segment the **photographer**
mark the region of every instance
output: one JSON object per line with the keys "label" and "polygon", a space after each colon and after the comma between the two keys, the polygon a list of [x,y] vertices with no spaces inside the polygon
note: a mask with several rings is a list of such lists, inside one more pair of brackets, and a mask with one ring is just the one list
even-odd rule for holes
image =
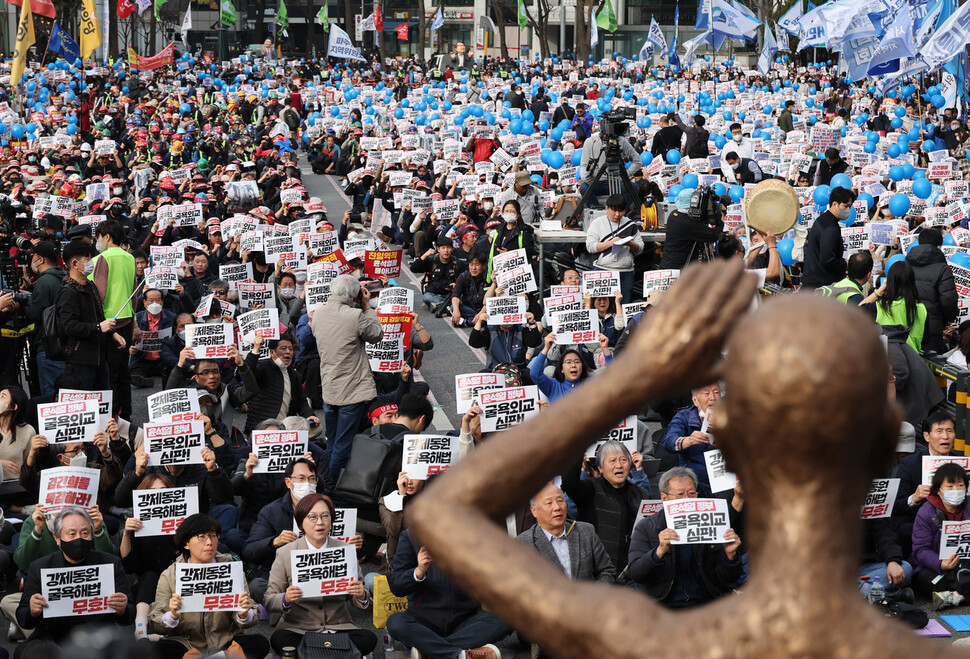
{"label": "photographer", "polygon": [[54,383],[64,368],[64,362],[52,360],[47,357],[44,340],[43,315],[46,309],[55,305],[64,277],[68,274],[57,265],[58,257],[58,248],[52,242],[42,241],[35,245],[30,255],[30,268],[37,276],[31,296],[26,304],[26,315],[35,325],[34,339],[33,344],[37,362],[41,395],[52,396],[56,391]]}
{"label": "photographer", "polygon": [[[717,241],[723,230],[723,222],[720,212],[715,212],[714,217],[705,222],[701,216],[695,217],[688,213],[695,190],[688,189],[680,191],[676,199],[676,210],[669,215],[667,221],[663,255],[659,269],[682,269],[687,263],[700,259],[703,252],[704,244]],[[713,224],[709,223],[713,219]]]}
{"label": "photographer", "polygon": [[[606,117],[600,124],[602,129],[584,141],[582,152],[581,169],[583,182],[580,191],[583,195],[589,186],[588,183],[607,162],[607,154],[608,140],[615,139],[618,145],[619,153],[619,166],[623,167],[626,160],[632,163],[628,171],[630,177],[635,176],[642,168],[641,158],[626,137],[609,135],[618,129],[625,132],[627,125],[622,123],[618,126]],[[606,177],[602,177],[595,184],[593,188],[593,195],[610,195]],[[629,193],[624,189],[623,194],[629,205],[633,205],[633,199],[629,197]]]}

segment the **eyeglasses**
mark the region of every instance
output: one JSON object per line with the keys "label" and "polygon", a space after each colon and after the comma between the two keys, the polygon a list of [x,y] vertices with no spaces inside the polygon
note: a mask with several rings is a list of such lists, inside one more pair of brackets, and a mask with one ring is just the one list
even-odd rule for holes
{"label": "eyeglasses", "polygon": [[199,542],[204,543],[207,541],[211,541],[214,543],[218,541],[218,534],[214,532],[209,532],[207,533],[201,533],[194,536],[194,539],[198,540]]}
{"label": "eyeglasses", "polygon": [[83,452],[83,447],[80,447],[72,449],[63,451],[65,456],[76,456]]}
{"label": "eyeglasses", "polygon": [[315,484],[318,482],[316,476],[289,476],[290,480],[295,483],[308,483]]}
{"label": "eyeglasses", "polygon": [[320,521],[329,521],[331,518],[331,514],[327,513],[318,514],[314,513],[307,514],[305,519],[310,522],[314,524]]}
{"label": "eyeglasses", "polygon": [[685,492],[667,492],[666,494],[671,497],[678,498],[692,498],[697,496],[696,490],[692,490]]}
{"label": "eyeglasses", "polygon": [[214,295],[221,296],[225,296],[228,294],[228,290],[224,290],[220,289],[221,290],[213,290],[210,292]]}
{"label": "eyeglasses", "polygon": [[206,369],[208,370],[199,371],[197,374],[204,377],[208,376],[219,375],[219,369]]}

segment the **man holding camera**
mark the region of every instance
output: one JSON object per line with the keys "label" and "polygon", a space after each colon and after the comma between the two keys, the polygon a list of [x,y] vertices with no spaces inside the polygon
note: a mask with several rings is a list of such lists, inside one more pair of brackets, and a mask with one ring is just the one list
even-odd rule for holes
{"label": "man holding camera", "polygon": [[56,393],[55,381],[64,368],[64,362],[48,359],[44,342],[43,314],[47,309],[55,304],[66,272],[58,266],[58,248],[53,242],[41,241],[33,247],[30,256],[30,270],[38,276],[33,285],[32,294],[26,305],[26,316],[35,324],[34,345],[38,369],[40,389],[42,395],[51,396]]}
{"label": "man holding camera", "polygon": [[[676,210],[669,215],[667,221],[663,255],[659,269],[681,269],[689,262],[699,260],[704,250],[705,243],[712,243],[717,241],[723,231],[723,221],[720,213],[715,213],[713,218],[704,221],[701,216],[694,217],[689,212],[695,189],[684,189],[676,197]],[[703,190],[697,193],[704,194]]]}
{"label": "man holding camera", "polygon": [[[581,165],[582,176],[581,193],[585,193],[591,179],[607,161],[608,140],[616,140],[619,157],[618,162],[618,167],[624,167],[627,161],[632,163],[627,173],[632,177],[636,175],[642,168],[641,158],[625,136],[612,136],[608,134],[615,131],[618,126],[613,122],[605,119],[601,123],[601,130],[585,140],[583,147]],[[593,187],[593,195],[606,195],[610,193],[604,171],[604,175]],[[623,196],[627,198],[627,202],[632,205],[633,200],[629,197],[629,193],[624,188]],[[628,126],[621,123],[621,131]],[[604,131],[607,131],[606,140],[604,140]]]}

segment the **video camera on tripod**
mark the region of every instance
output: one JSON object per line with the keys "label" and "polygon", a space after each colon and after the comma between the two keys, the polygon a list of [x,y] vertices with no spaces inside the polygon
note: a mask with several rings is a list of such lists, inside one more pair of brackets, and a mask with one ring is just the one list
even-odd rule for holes
{"label": "video camera on tripod", "polygon": [[600,117],[600,130],[602,138],[607,145],[614,144],[618,145],[618,138],[628,135],[630,126],[628,122],[636,120],[636,112],[634,108],[624,107],[613,109],[607,114]]}
{"label": "video camera on tripod", "polygon": [[720,199],[711,186],[706,187],[699,187],[695,189],[691,196],[691,204],[687,211],[688,215],[694,219],[712,225],[716,224],[721,217],[721,210]]}

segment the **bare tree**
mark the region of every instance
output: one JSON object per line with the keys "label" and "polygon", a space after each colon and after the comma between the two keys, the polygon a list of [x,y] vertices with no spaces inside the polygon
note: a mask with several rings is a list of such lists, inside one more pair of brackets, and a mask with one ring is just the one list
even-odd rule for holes
{"label": "bare tree", "polygon": [[575,53],[577,61],[586,62],[590,51],[590,36],[589,29],[587,25],[587,9],[590,5],[589,0],[576,0],[575,17],[576,15],[574,30],[576,41]]}
{"label": "bare tree", "polygon": [[[548,34],[549,16],[553,8],[550,4],[549,0],[535,0],[534,9],[535,17],[529,10],[529,4],[525,5],[526,15],[529,23],[533,28],[534,32],[538,35],[541,56],[544,60],[549,57],[550,45],[548,41]],[[565,11],[565,7],[561,7],[561,11]]]}
{"label": "bare tree", "polygon": [[499,36],[502,58],[507,58],[509,57],[505,31],[506,20],[505,18],[506,8],[504,0],[493,0],[492,5],[496,26]]}
{"label": "bare tree", "polygon": [[118,18],[117,11],[112,10],[112,3],[109,2],[107,8],[109,15],[109,26],[107,35],[102,36],[108,40],[108,50],[109,56],[113,59],[117,58],[118,54],[118,42],[117,38],[118,32]]}
{"label": "bare tree", "polygon": [[425,0],[417,0],[419,33],[418,38],[418,53],[422,60],[425,56],[425,33],[427,21],[426,20],[426,7]]}

